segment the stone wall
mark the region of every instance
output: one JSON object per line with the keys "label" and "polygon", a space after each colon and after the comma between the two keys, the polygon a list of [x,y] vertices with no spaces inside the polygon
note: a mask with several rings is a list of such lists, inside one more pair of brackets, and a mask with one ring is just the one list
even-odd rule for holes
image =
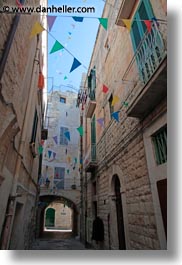
{"label": "stone wall", "polygon": [[[0,148],[0,174],[5,178],[0,188],[0,199],[1,197],[0,208],[1,216],[0,223],[1,247],[13,249],[28,249],[30,246],[32,235],[31,231],[34,231],[35,219],[35,207],[37,192],[37,185],[39,157],[38,155],[34,158],[29,146],[31,139],[35,108],[37,109],[38,117],[37,136],[36,134],[35,149],[36,153],[41,139],[42,113],[40,102],[38,100],[38,86],[39,64],[34,60],[39,58],[38,54],[41,49],[41,35],[38,40],[37,35],[30,40],[30,32],[35,22],[40,20],[39,15],[31,16],[25,16],[21,15],[10,49],[0,83],[0,104],[1,108],[0,117],[0,140],[2,144]],[[9,31],[12,26],[14,16],[5,14],[1,14],[1,26],[0,30],[1,40],[1,54],[0,59],[3,56],[7,42],[7,38]],[[10,209],[13,214],[12,217],[4,218]],[[18,227],[21,227],[21,234],[17,235]],[[7,231],[2,228],[7,222]],[[12,201],[11,208],[9,206]]]}
{"label": "stone wall", "polygon": [[[160,232],[157,228],[157,216],[155,210],[154,200],[152,192],[148,166],[146,158],[146,151],[144,147],[143,132],[144,126],[148,126],[161,115],[161,108],[163,114],[166,110],[166,102],[161,102],[143,121],[136,118],[128,117],[127,108],[122,102],[127,101],[130,106],[130,98],[128,97],[132,91],[132,100],[136,98],[138,89],[142,90],[142,86],[137,75],[137,68],[135,64],[127,76],[127,81],[123,82],[122,79],[134,54],[130,36],[128,30],[124,27],[118,26],[115,24],[117,12],[106,4],[103,17],[109,17],[109,25],[107,33],[100,27],[98,33],[97,38],[92,57],[89,70],[95,66],[97,79],[96,96],[96,108],[94,113],[97,119],[104,117],[104,129],[97,122],[96,126],[97,144],[97,166],[91,176],[87,174],[85,182],[87,192],[84,195],[87,202],[87,218],[90,222],[86,229],[92,231],[91,225],[94,218],[93,211],[93,201],[97,202],[97,212],[103,221],[105,230],[105,238],[103,244],[97,245],[88,235],[86,240],[96,248],[115,249],[119,248],[116,208],[116,197],[114,183],[114,176],[118,176],[121,185],[120,189],[122,202],[123,218],[126,249],[158,249],[163,248],[159,239]],[[166,1],[157,1],[151,1],[155,16],[166,20]],[[114,105],[114,111],[119,111],[119,123],[110,117],[109,99],[111,94],[119,96],[119,102]],[[85,122],[86,135],[84,140],[85,156],[89,150],[91,136],[90,121],[88,118]],[[109,88],[109,92],[105,95],[102,91],[103,83]],[[92,190],[95,180],[97,184],[97,193],[95,196]],[[161,28],[163,36],[166,36],[163,26]],[[116,5],[120,6],[122,1],[117,1]]]}

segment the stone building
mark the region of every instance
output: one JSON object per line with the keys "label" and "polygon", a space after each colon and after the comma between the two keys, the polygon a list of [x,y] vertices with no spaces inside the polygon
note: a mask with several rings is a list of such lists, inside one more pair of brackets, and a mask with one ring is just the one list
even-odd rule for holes
{"label": "stone building", "polygon": [[[49,208],[52,203],[60,204],[59,208],[63,205],[70,208],[70,212],[73,212],[72,217],[72,229],[74,234],[79,234],[80,189],[80,174],[79,170],[80,162],[80,157],[79,142],[80,136],[77,129],[80,125],[80,116],[79,108],[76,108],[76,103],[77,95],[75,92],[67,91],[66,92],[60,91],[54,91],[48,95],[48,100],[46,116],[46,123],[45,125],[48,130],[48,139],[44,142],[43,147],[42,174],[39,180],[40,190],[38,217],[38,232],[40,236],[44,231],[44,226],[47,207]],[[57,212],[55,207],[55,216],[60,215],[60,211]]]}
{"label": "stone building", "polygon": [[[37,183],[40,158],[38,154],[38,148],[41,141],[41,133],[43,129],[43,117],[45,105],[42,89],[38,89],[38,82],[41,71],[46,77],[46,70],[47,66],[46,59],[46,32],[30,38],[31,31],[36,22],[42,23],[46,28],[46,22],[45,17],[39,14],[29,15],[25,15],[1,13],[0,16],[0,111],[0,249],[29,249],[34,236],[35,226],[35,208],[37,197],[38,188]],[[36,1],[31,2],[32,6],[40,3],[45,6],[47,1]],[[6,5],[15,5],[15,1],[10,1],[6,0]],[[44,89],[46,92],[46,83]]]}
{"label": "stone building", "polygon": [[[166,0],[137,0],[133,1],[119,0],[107,1],[103,12],[103,17],[108,18],[108,28],[107,32],[101,27],[99,28],[88,72],[88,81],[85,85],[88,96],[84,112],[83,122],[85,134],[83,138],[84,147],[83,158],[83,169],[84,203],[83,212],[84,224],[83,231],[85,242],[92,245],[97,249],[141,249],[167,249],[167,243],[167,116],[167,44],[167,27],[166,23],[167,5]],[[104,228],[104,241],[97,244],[92,239],[92,224],[97,215],[103,220]]]}

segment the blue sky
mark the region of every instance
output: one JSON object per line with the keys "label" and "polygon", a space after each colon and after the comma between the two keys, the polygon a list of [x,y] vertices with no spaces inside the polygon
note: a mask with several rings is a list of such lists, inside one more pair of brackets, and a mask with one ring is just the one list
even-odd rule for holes
{"label": "blue sky", "polygon": [[[95,19],[85,18],[82,23],[76,22],[70,17],[60,17],[65,15],[68,16],[72,16],[73,14],[69,14],[53,13],[52,15],[57,16],[57,17],[51,31],[53,38],[48,34],[48,77],[54,77],[54,83],[55,89],[59,89],[58,87],[61,85],[72,85],[78,89],[81,81],[82,72],[86,72],[86,69],[82,65],[76,69],[71,73],[69,73],[74,59],[66,50],[62,51],[62,50],[56,52],[52,54],[49,54],[55,42],[55,38],[57,40],[73,54],[82,64],[88,68],[93,49],[94,44],[99,24],[99,20]],[[92,17],[102,17],[103,8],[105,3],[103,0],[49,0],[49,5],[60,6],[66,5],[68,6],[77,7],[81,6],[95,7],[95,13],[85,13],[75,14],[73,16]],[[51,79],[48,79],[48,90],[52,87]],[[66,75],[68,78],[67,80],[63,80]],[[67,90],[66,86],[61,88]],[[68,35],[70,31],[71,35]]]}

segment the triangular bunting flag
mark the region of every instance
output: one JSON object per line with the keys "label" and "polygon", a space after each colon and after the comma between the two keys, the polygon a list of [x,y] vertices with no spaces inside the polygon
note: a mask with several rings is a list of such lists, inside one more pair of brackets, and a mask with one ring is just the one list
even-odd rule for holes
{"label": "triangular bunting flag", "polygon": [[53,47],[52,48],[51,52],[49,53],[51,54],[59,50],[64,49],[64,46],[56,40],[56,41]]}
{"label": "triangular bunting flag", "polygon": [[49,29],[50,32],[52,28],[57,17],[58,16],[47,16],[47,21]]}
{"label": "triangular bunting flag", "polygon": [[80,134],[80,136],[83,136],[84,132],[83,130],[83,126],[81,126],[78,128],[77,129]]}
{"label": "triangular bunting flag", "polygon": [[68,163],[72,162],[71,161],[71,157],[69,155],[67,158]]}
{"label": "triangular bunting flag", "polygon": [[102,126],[100,127],[104,127],[104,118],[99,118],[101,119],[97,119],[97,122]]}
{"label": "triangular bunting flag", "polygon": [[23,6],[20,2],[21,1],[17,0],[16,1],[17,6],[21,9]]}
{"label": "triangular bunting flag", "polygon": [[128,107],[128,102],[123,102],[123,105],[126,107]]}
{"label": "triangular bunting flag", "polygon": [[69,78],[66,76],[64,76],[64,80],[67,80]]}
{"label": "triangular bunting flag", "polygon": [[144,20],[144,22],[146,26],[149,33],[151,32],[152,26],[152,21],[150,20]]}
{"label": "triangular bunting flag", "polygon": [[104,28],[106,31],[108,27],[108,18],[98,18],[100,23]]}
{"label": "triangular bunting flag", "polygon": [[79,17],[73,16],[72,18],[77,22],[83,22],[84,17]]}
{"label": "triangular bunting flag", "polygon": [[112,102],[111,106],[114,106],[118,101],[119,103],[119,97],[118,96],[114,96]]}
{"label": "triangular bunting flag", "polygon": [[122,19],[123,22],[129,31],[131,30],[131,28],[132,20],[130,19]]}
{"label": "triangular bunting flag", "polygon": [[70,170],[68,168],[67,170],[67,174],[69,174]]}
{"label": "triangular bunting flag", "polygon": [[73,159],[75,160],[75,165],[77,162],[77,158]]}
{"label": "triangular bunting flag", "polygon": [[48,157],[50,158],[52,154],[52,151],[50,150],[48,150]]}
{"label": "triangular bunting flag", "polygon": [[70,32],[67,33],[70,35],[72,35],[72,33]]}
{"label": "triangular bunting flag", "polygon": [[70,141],[70,132],[68,131],[64,133],[65,137]]}
{"label": "triangular bunting flag", "polygon": [[103,92],[106,93],[107,93],[109,89],[108,90],[108,86],[107,88],[104,84],[103,87]]}
{"label": "triangular bunting flag", "polygon": [[54,140],[57,145],[58,143],[58,137],[56,136],[54,136],[53,139]]}
{"label": "triangular bunting flag", "polygon": [[39,155],[43,153],[43,147],[40,145],[38,149],[38,151]]}
{"label": "triangular bunting flag", "polygon": [[41,33],[41,32],[45,30],[39,22],[35,22],[35,23],[32,29],[30,36],[31,38],[36,35]]}
{"label": "triangular bunting flag", "polygon": [[111,117],[112,116],[118,123],[119,121],[119,111],[112,113]]}
{"label": "triangular bunting flag", "polygon": [[70,73],[80,66],[81,64],[75,57],[71,68]]}

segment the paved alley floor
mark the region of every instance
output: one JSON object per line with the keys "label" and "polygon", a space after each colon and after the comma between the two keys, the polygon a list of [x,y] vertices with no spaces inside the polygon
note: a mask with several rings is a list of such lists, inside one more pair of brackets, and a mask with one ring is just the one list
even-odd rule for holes
{"label": "paved alley floor", "polygon": [[37,239],[34,244],[32,248],[32,250],[86,250],[86,249],[82,243],[77,239],[69,236],[65,236],[65,234],[59,236],[60,238],[57,236],[52,237],[48,235],[49,236],[44,236],[44,238]]}

